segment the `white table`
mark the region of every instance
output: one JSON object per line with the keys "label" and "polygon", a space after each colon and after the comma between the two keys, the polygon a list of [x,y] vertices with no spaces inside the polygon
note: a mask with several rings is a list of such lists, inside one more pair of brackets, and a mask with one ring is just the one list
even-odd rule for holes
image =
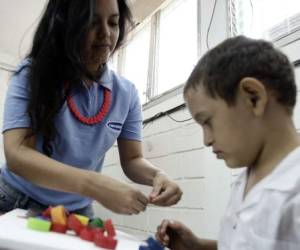
{"label": "white table", "polygon": [[[20,209],[16,209],[1,216],[0,217],[0,249],[19,250],[99,250],[104,249],[95,245],[94,243],[82,240],[77,236],[70,234],[61,234],[53,232],[39,232],[27,228],[27,220],[25,216],[28,211]],[[118,242],[116,250],[138,250],[140,245],[145,245],[145,243],[130,235],[117,230],[116,230]]]}

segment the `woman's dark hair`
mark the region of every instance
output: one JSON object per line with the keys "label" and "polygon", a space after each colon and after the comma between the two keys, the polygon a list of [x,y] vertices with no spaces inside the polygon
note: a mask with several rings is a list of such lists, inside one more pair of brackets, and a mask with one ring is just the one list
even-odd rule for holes
{"label": "woman's dark hair", "polygon": [[245,77],[252,77],[259,80],[270,90],[275,94],[278,102],[287,107],[291,114],[295,105],[297,92],[294,74],[293,67],[287,57],[281,52],[273,47],[273,45],[267,41],[250,39],[243,36],[238,36],[226,40],[205,54],[199,61],[189,77],[184,89],[185,94],[192,86],[195,90],[199,85],[203,86],[209,95],[214,98],[219,97],[226,101],[230,105],[235,104],[239,82]]}
{"label": "woman's dark hair", "polygon": [[[31,90],[29,99],[28,110],[32,127],[32,132],[27,136],[38,135],[42,135],[43,141],[42,148],[44,153],[51,157],[53,152],[52,145],[57,134],[57,132],[54,121],[64,102],[69,91],[63,85],[67,81],[74,86],[81,84],[82,76],[86,76],[92,79],[94,78],[87,70],[82,62],[81,55],[81,48],[87,33],[92,24],[94,13],[96,8],[97,0],[49,0],[44,13],[37,28],[33,41],[32,48],[28,56],[31,63],[28,66],[28,78]],[[117,0],[118,4],[120,17],[119,22],[119,36],[115,50],[121,46],[125,38],[127,27],[134,27],[130,10],[125,0]],[[17,73],[23,69],[21,68]]]}

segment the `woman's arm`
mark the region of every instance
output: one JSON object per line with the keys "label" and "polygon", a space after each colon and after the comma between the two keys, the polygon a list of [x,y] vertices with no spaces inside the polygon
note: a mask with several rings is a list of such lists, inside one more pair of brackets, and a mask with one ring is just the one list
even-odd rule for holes
{"label": "woman's arm", "polygon": [[126,176],[136,183],[153,186],[153,190],[150,196],[150,201],[156,205],[169,206],[175,204],[180,200],[182,193],[178,185],[167,177],[167,176],[164,172],[157,168],[144,158],[142,152],[141,142],[132,140],[118,139],[118,145],[121,165]]}
{"label": "woman's arm", "polygon": [[52,159],[39,152],[35,149],[36,141],[35,136],[25,139],[25,138],[30,129],[12,129],[4,132],[4,150],[9,170],[29,181],[44,187],[62,191],[78,193],[83,193],[83,190],[88,178],[88,173],[84,170],[72,167]]}
{"label": "woman's arm", "polygon": [[76,193],[93,198],[109,209],[117,213],[126,214],[136,214],[144,210],[149,200],[140,191],[126,184],[109,177],[93,171],[88,171],[64,164],[53,159],[37,151],[35,148],[36,141],[34,137],[30,137],[30,139],[24,139],[29,130],[27,129],[11,129],[4,132],[4,147],[8,168],[16,174],[31,182],[46,188],[54,189],[60,191]]}
{"label": "woman's arm", "polygon": [[151,186],[153,185],[153,180],[158,173],[162,171],[157,168],[144,158],[142,152],[141,142],[132,140],[118,139],[118,146],[121,165],[124,172],[128,178],[137,183],[146,185]]}

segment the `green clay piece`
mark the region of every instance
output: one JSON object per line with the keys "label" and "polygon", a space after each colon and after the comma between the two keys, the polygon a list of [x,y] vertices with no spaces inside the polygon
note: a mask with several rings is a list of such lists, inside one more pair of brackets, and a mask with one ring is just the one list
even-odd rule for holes
{"label": "green clay piece", "polygon": [[46,232],[50,231],[51,223],[50,221],[45,220],[37,218],[31,217],[27,219],[27,227],[33,230]]}
{"label": "green clay piece", "polygon": [[103,222],[100,218],[96,218],[92,220],[89,224],[90,226],[95,227],[103,228]]}

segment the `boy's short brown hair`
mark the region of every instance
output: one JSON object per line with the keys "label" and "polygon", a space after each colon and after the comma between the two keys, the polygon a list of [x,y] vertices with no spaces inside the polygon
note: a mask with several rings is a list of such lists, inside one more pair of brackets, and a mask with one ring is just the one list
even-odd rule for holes
{"label": "boy's short brown hair", "polygon": [[214,98],[219,97],[223,99],[231,106],[235,103],[239,82],[245,77],[252,77],[257,79],[263,83],[267,88],[274,93],[278,102],[288,108],[291,113],[296,103],[296,99],[297,91],[294,74],[293,67],[285,54],[274,48],[272,44],[263,40],[255,40],[242,36],[238,36],[226,40],[205,54],[198,62],[188,79],[184,89],[184,94],[192,87],[195,89],[200,85],[204,86],[210,96]]}

